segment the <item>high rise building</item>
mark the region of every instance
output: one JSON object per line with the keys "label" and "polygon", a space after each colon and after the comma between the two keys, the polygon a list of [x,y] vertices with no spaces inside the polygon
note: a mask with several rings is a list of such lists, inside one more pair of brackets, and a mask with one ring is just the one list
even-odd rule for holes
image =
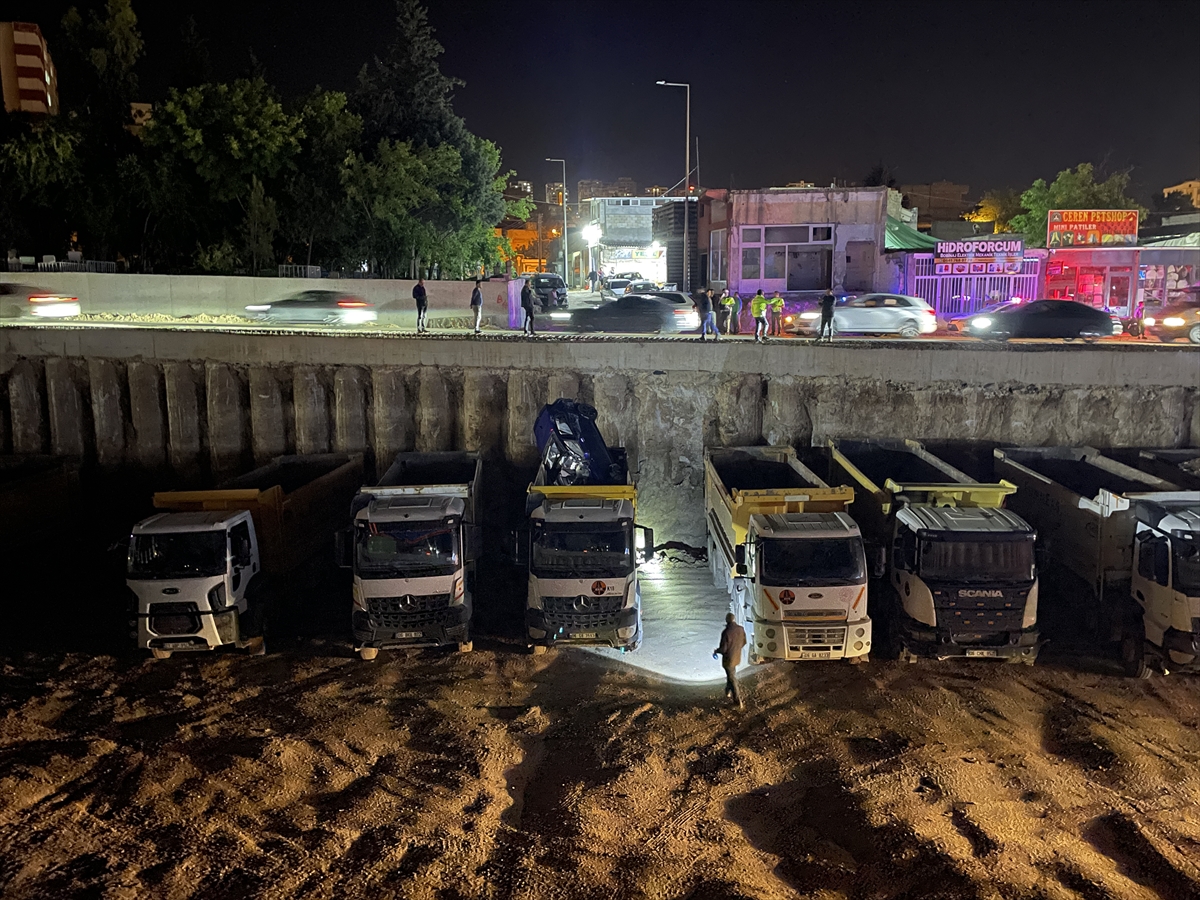
{"label": "high rise building", "polygon": [[545,202],[559,205],[563,204],[563,185],[559,182],[545,184]]}
{"label": "high rise building", "polygon": [[21,22],[0,22],[0,83],[6,112],[58,114],[57,76],[45,41],[37,24]]}

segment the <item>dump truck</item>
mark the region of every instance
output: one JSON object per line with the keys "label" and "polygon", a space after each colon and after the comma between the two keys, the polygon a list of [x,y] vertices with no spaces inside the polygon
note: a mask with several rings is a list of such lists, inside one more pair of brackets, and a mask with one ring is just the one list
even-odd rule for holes
{"label": "dump truck", "polygon": [[1038,527],[1049,560],[1074,578],[1060,593],[1064,603],[1079,597],[1086,603],[1083,612],[1103,642],[1119,646],[1123,668],[1130,677],[1143,677],[1153,671],[1195,670],[1200,659],[1200,492],[1112,459],[1091,447],[1066,448],[996,448],[996,470],[1021,488],[1012,505]]}
{"label": "dump truck", "polygon": [[642,641],[641,602],[638,566],[654,555],[653,531],[636,523],[637,491],[630,474],[624,448],[607,448],[595,425],[596,409],[570,400],[560,400],[541,409],[534,431],[542,454],[537,473],[527,492],[528,533],[518,539],[518,561],[527,564],[528,586],[525,623],[528,643],[533,654],[561,645],[601,645],[632,652]]}
{"label": "dump truck", "polygon": [[708,450],[705,460],[705,502],[709,561],[715,584],[729,592],[732,613],[747,627],[751,662],[771,658],[794,660],[827,659],[867,660],[872,641],[871,620],[867,613],[867,568],[859,526],[845,511],[854,498],[853,487],[831,487],[800,461],[792,447],[738,447]]}
{"label": "dump truck", "polygon": [[351,503],[352,531],[340,555],[353,572],[352,625],[356,650],[363,660],[375,659],[382,648],[456,645],[459,651],[468,652],[473,647],[470,628],[475,592],[476,560],[480,550],[479,497],[482,462],[479,453],[467,451],[400,452],[376,485],[362,488]]}
{"label": "dump truck", "polygon": [[829,443],[831,474],[849,479],[856,491],[855,513],[876,572],[884,576],[878,587],[877,618],[883,618],[888,652],[912,661],[918,658],[999,658],[1032,665],[1042,645],[1038,625],[1038,581],[1034,550],[1036,532],[1019,516],[1002,505],[1017,488],[1009,482],[979,483],[913,441],[836,440]]}
{"label": "dump truck", "polygon": [[1120,449],[1104,449],[1099,451],[1105,456],[1171,483],[1185,490],[1200,490],[1200,448],[1124,448]]}
{"label": "dump truck", "polygon": [[153,505],[161,511],[133,526],[127,560],[127,584],[136,610],[138,647],[149,649],[156,658],[167,658],[177,651],[200,651],[230,645],[262,653],[268,602],[273,595],[283,596],[287,578],[315,556],[331,554],[334,534],[345,519],[347,505],[362,481],[363,455],[321,454],[279,457],[264,466],[211,490],[160,492],[153,495]]}

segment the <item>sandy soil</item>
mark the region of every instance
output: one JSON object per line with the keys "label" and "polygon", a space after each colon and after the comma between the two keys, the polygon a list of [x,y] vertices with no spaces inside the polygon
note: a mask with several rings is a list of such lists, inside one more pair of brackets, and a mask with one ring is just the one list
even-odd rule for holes
{"label": "sandy soil", "polygon": [[0,894],[8,898],[108,897],[221,898],[265,897],[544,898],[1084,898],[1200,897],[1200,696],[1195,678],[1129,680],[1061,668],[921,663],[767,665],[745,675],[750,699],[744,714],[720,704],[720,687],[673,684],[581,651],[526,657],[512,644],[478,641],[475,654],[383,654],[376,663],[361,663],[338,641],[310,638],[262,659],[227,653],[155,662],[133,655],[50,654],[15,650],[0,655]]}

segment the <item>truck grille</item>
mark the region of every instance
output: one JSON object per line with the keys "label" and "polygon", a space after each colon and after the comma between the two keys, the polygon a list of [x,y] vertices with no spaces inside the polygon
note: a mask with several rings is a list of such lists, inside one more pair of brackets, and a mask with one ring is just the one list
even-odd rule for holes
{"label": "truck grille", "polygon": [[829,619],[845,620],[847,616],[844,610],[795,609],[786,608],[783,611],[784,618],[794,619],[796,618]]}
{"label": "truck grille", "polygon": [[579,596],[547,596],[542,598],[544,612],[548,618],[552,615],[563,615],[576,616],[581,614],[588,615],[619,612],[623,605],[624,599],[621,595],[607,596],[577,595]]}
{"label": "truck grille", "polygon": [[798,651],[806,648],[817,647],[832,647],[839,648],[844,645],[846,630],[844,626],[806,626],[789,625],[785,627],[790,649]]}
{"label": "truck grille", "polygon": [[546,614],[544,618],[547,628],[552,631],[562,628],[577,631],[597,631],[614,628],[618,626],[620,618],[619,612],[587,613],[571,613]]}
{"label": "truck grille", "polygon": [[960,598],[955,591],[934,591],[934,603],[939,625],[948,628],[957,642],[981,642],[1003,633],[1022,631],[1025,597],[1023,593],[1017,594],[1005,592],[1005,596]]}
{"label": "truck grille", "polygon": [[197,605],[193,602],[163,602],[150,604],[149,630],[161,635],[195,634],[201,630],[201,623]]}
{"label": "truck grille", "polygon": [[379,597],[367,598],[368,609],[372,620],[378,628],[401,630],[418,630],[424,626],[440,624],[447,620],[450,607],[450,593],[429,595],[409,595],[394,597]]}

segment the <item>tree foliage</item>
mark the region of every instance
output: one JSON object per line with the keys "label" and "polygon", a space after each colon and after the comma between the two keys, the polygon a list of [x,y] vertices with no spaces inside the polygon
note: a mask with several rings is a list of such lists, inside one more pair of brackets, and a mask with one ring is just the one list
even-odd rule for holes
{"label": "tree foliage", "polygon": [[1020,193],[1009,187],[985,192],[973,211],[965,217],[970,221],[995,223],[995,232],[1000,233],[1009,231],[1013,218],[1023,212]]}
{"label": "tree foliage", "polygon": [[1096,182],[1094,168],[1090,163],[1082,163],[1075,168],[1061,171],[1049,186],[1043,179],[1036,180],[1030,188],[1022,193],[1020,200],[1023,211],[1010,219],[1010,228],[1015,232],[1023,233],[1028,247],[1044,247],[1046,238],[1048,213],[1053,209],[1137,209],[1143,218],[1147,210],[1126,195],[1130,179],[1129,171],[1115,173],[1102,182]]}

